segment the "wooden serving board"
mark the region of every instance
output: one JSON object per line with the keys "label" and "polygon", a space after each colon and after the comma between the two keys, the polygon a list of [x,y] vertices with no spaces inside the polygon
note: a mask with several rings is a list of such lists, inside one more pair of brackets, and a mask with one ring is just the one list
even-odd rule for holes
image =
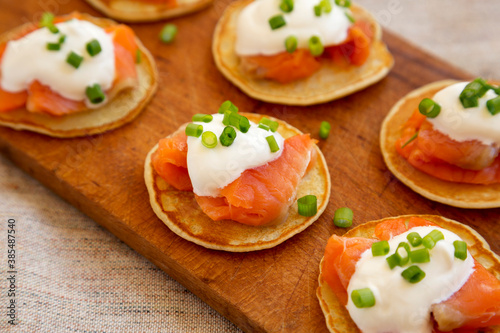
{"label": "wooden serving board", "polygon": [[[500,254],[500,209],[468,210],[450,207],[427,200],[400,183],[386,168],[379,150],[379,128],[386,113],[397,100],[413,89],[430,82],[447,78],[468,79],[469,75],[425,53],[396,36],[386,32],[384,38],[397,63],[387,78],[369,88],[337,101],[310,107],[292,107],[259,102],[246,96],[225,79],[215,67],[211,53],[211,37],[218,18],[229,1],[221,0],[205,11],[170,21],[177,25],[179,31],[176,41],[170,45],[162,44],[157,37],[163,23],[131,25],[156,58],[160,74],[159,90],[154,99],[135,121],[119,129],[97,136],[63,140],[27,132],[0,128],[0,150],[21,168],[102,225],[186,287],[246,332],[328,332],[315,294],[319,265],[328,237],[333,233],[342,234],[346,231],[332,224],[334,209],[344,206],[352,208],[355,215],[354,224],[390,216],[419,213],[442,215],[470,225],[486,238],[495,252]],[[332,124],[331,137],[319,143],[328,163],[332,179],[331,202],[322,217],[308,229],[277,247],[267,250],[249,253],[231,253],[209,250],[186,241],[172,233],[152,212],[143,178],[143,163],[147,153],[158,140],[172,132],[181,124],[190,120],[192,114],[215,112],[223,100],[231,100],[245,112],[264,113],[284,120],[317,138],[320,121],[327,120]],[[42,12],[48,10],[60,14],[78,10],[101,16],[82,1],[60,1],[46,2],[27,0],[5,3],[0,10],[0,32],[32,20],[38,20]]]}

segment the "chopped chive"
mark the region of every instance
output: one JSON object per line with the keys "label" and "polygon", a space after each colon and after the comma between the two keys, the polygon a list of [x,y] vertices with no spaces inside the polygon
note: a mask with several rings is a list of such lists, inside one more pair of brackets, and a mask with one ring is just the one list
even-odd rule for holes
{"label": "chopped chive", "polygon": [[345,15],[351,23],[355,23],[355,18],[349,13],[345,12]]}
{"label": "chopped chive", "polygon": [[307,195],[302,197],[297,200],[298,208],[298,213],[299,215],[308,217],[313,216],[317,213],[317,197],[314,195]]}
{"label": "chopped chive", "polygon": [[86,44],[86,49],[90,56],[94,57],[94,56],[98,54],[102,51],[101,46],[98,40],[96,39],[94,39],[92,40]]}
{"label": "chopped chive", "polygon": [[271,130],[270,129],[267,125],[260,123],[259,122],[258,127],[267,131]]}
{"label": "chopped chive", "polygon": [[439,240],[443,240],[444,236],[441,231],[440,231],[436,229],[430,232],[430,233],[423,237],[422,243],[426,248],[430,249],[434,248],[434,247]]}
{"label": "chopped chive", "polygon": [[279,124],[277,121],[273,121],[266,117],[262,117],[259,123],[263,124],[269,127],[269,128],[272,132],[276,132],[279,126]]}
{"label": "chopped chive", "polygon": [[[398,256],[398,261],[399,261],[398,265],[402,267],[408,263],[410,254],[410,247],[408,243],[404,242],[400,242],[394,254]],[[403,250],[407,253],[401,253],[403,252],[399,250],[401,249]]]}
{"label": "chopped chive", "polygon": [[345,7],[350,7],[351,5],[351,1],[349,0],[335,0],[335,2],[338,6]]}
{"label": "chopped chive", "polygon": [[487,108],[490,113],[490,114],[495,115],[499,113],[500,111],[500,96],[498,96],[496,97],[491,99],[486,102],[486,104]]}
{"label": "chopped chive", "polygon": [[320,56],[324,51],[324,47],[319,37],[317,36],[312,36],[309,40],[309,49],[311,54],[316,57],[316,56]]}
{"label": "chopped chive", "polygon": [[470,83],[469,82],[470,88],[471,88],[476,91],[476,95],[479,97],[483,97],[488,90],[492,88],[491,87],[484,79],[480,78],[477,78]]}
{"label": "chopped chive", "polygon": [[425,248],[418,249],[410,252],[410,259],[412,263],[423,263],[430,262],[430,254],[428,249],[424,247]]}
{"label": "chopped chive", "polygon": [[408,234],[407,237],[406,237],[410,244],[414,247],[418,246],[422,243],[422,239],[420,235],[416,232],[412,232]]}
{"label": "chopped chive", "polygon": [[196,114],[192,116],[192,121],[195,122],[200,122],[209,123],[213,120],[213,116],[209,114]]}
{"label": "chopped chive", "polygon": [[234,126],[236,127],[239,123],[239,118],[241,117],[238,113],[228,110],[227,109],[224,113],[224,117],[223,118],[222,123],[227,126]]}
{"label": "chopped chive", "polygon": [[457,240],[453,242],[454,250],[454,256],[457,258],[461,260],[465,260],[467,257],[467,246],[466,242],[458,240]]}
{"label": "chopped chive", "polygon": [[316,5],[315,7],[314,5],[314,12],[315,16],[319,17],[320,16],[321,16],[322,9],[320,5]]}
{"label": "chopped chive", "polygon": [[418,132],[419,134],[418,130],[412,137],[401,146],[401,150],[402,149],[408,145],[410,143],[415,140],[418,136]]}
{"label": "chopped chive", "polygon": [[331,0],[321,0],[320,4],[322,8],[322,10],[326,13],[330,13],[332,9],[332,7],[330,1]]}
{"label": "chopped chive", "polygon": [[59,44],[63,44],[64,43],[66,39],[66,35],[62,35],[59,39],[58,42]]}
{"label": "chopped chive", "polygon": [[165,43],[170,43],[175,39],[178,30],[176,25],[172,24],[166,24],[162,29],[159,35],[160,40]]}
{"label": "chopped chive", "polygon": [[217,146],[217,144],[218,140],[216,135],[213,132],[209,131],[205,131],[201,136],[201,140],[203,145],[208,148],[213,148]]}
{"label": "chopped chive", "polygon": [[230,101],[228,100],[224,102],[223,102],[220,107],[217,113],[224,114],[226,110],[227,112],[228,110],[231,111],[238,112],[238,108]]}
{"label": "chopped chive", "polygon": [[79,55],[72,51],[73,52],[70,52],[66,60],[66,62],[72,66],[77,69],[80,65],[83,60],[83,57]]}
{"label": "chopped chive", "polygon": [[243,133],[247,133],[250,128],[250,123],[248,119],[244,116],[240,116],[239,122],[237,128]]}
{"label": "chopped chive", "polygon": [[89,100],[92,104],[97,104],[102,103],[105,99],[105,95],[101,88],[102,87],[98,84],[94,84],[93,86],[90,86],[86,88],[86,95]]}
{"label": "chopped chive", "polygon": [[322,121],[320,128],[319,135],[321,139],[326,139],[328,138],[331,127],[330,123],[326,121]]}
{"label": "chopped chive", "polygon": [[288,53],[292,53],[296,50],[298,43],[297,37],[292,35],[290,36],[288,36],[285,40],[285,46],[286,50]]}
{"label": "chopped chive", "polygon": [[287,13],[292,12],[294,7],[294,3],[293,0],[282,0],[281,5],[280,3],[280,8],[283,12]]}
{"label": "chopped chive", "polygon": [[391,270],[392,269],[395,267],[400,265],[399,257],[400,256],[395,253],[390,256],[387,257],[386,260]]}
{"label": "chopped chive", "polygon": [[271,153],[275,153],[275,152],[279,151],[279,146],[276,141],[275,137],[272,135],[266,137],[266,140],[268,143]]}
{"label": "chopped chive", "polygon": [[142,53],[140,49],[139,48],[136,50],[135,57],[135,63],[139,64],[140,63],[142,62]]}
{"label": "chopped chive", "polygon": [[234,141],[236,137],[236,130],[232,127],[230,126],[226,126],[220,136],[219,139],[222,145],[227,147],[231,145]]}
{"label": "chopped chive", "polygon": [[375,298],[373,292],[368,288],[365,288],[361,289],[353,290],[351,294],[351,299],[354,305],[358,308],[364,308],[371,307],[375,305]]}
{"label": "chopped chive", "polygon": [[403,278],[407,281],[411,283],[417,283],[422,280],[425,276],[425,272],[422,271],[418,266],[414,265],[413,265],[404,270],[401,274]]}
{"label": "chopped chive", "polygon": [[441,108],[440,105],[435,102],[431,99],[427,98],[424,98],[419,104],[418,109],[419,107],[419,112],[429,118],[434,118],[438,116],[440,112]]}
{"label": "chopped chive", "polygon": [[383,241],[376,242],[372,244],[371,249],[372,255],[375,256],[382,256],[387,254],[388,252],[389,254],[390,246],[387,240],[383,240]]}
{"label": "chopped chive", "polygon": [[51,33],[55,34],[59,33],[59,29],[54,25],[50,26],[48,28]]}
{"label": "chopped chive", "polygon": [[59,43],[47,43],[47,50],[52,51],[56,51],[60,50],[61,46]]}
{"label": "chopped chive", "polygon": [[476,95],[474,90],[469,89],[465,88],[461,93],[459,97],[461,103],[464,108],[468,108],[477,107],[478,105],[478,98]]}
{"label": "chopped chive", "polygon": [[196,137],[200,137],[201,134],[202,136],[203,130],[203,126],[199,124],[190,123],[186,126],[185,133],[188,136]]}
{"label": "chopped chive", "polygon": [[54,14],[53,14],[49,12],[44,12],[40,21],[40,27],[48,27],[53,25],[53,21],[55,17]]}
{"label": "chopped chive", "polygon": [[347,228],[351,226],[353,222],[353,212],[350,208],[346,207],[340,207],[342,208],[337,209],[334,214],[334,220],[333,218],[334,225],[338,227]]}
{"label": "chopped chive", "polygon": [[284,15],[278,14],[280,15],[276,15],[270,18],[268,22],[272,30],[275,30],[286,25],[286,22],[283,16]]}

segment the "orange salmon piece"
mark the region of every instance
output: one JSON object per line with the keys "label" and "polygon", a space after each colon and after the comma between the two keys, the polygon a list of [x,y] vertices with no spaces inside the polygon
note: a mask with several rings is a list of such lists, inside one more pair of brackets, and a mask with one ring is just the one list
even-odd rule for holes
{"label": "orange salmon piece", "polygon": [[[4,90],[0,86],[0,112],[4,112],[9,111],[23,107],[26,103],[28,96],[26,91],[15,93],[8,92]],[[0,44],[0,59],[1,59],[6,48],[7,44],[3,43],[4,44]]]}
{"label": "orange salmon piece", "polygon": [[213,220],[231,219],[247,225],[257,226],[267,224],[276,221],[285,216],[296,195],[297,186],[304,175],[311,161],[314,140],[313,142],[308,134],[294,136],[285,140],[283,151],[280,157],[262,166],[246,170],[242,173],[240,177],[221,190],[221,197],[216,198],[201,196],[196,196],[197,201],[203,211]]}
{"label": "orange salmon piece", "polygon": [[403,218],[387,220],[382,223],[380,223],[375,227],[374,236],[375,237],[380,240],[389,240],[398,235],[408,231],[410,229],[415,227],[426,226],[438,226],[433,223],[422,218],[416,217],[410,217],[409,219]]}
{"label": "orange salmon piece", "polygon": [[35,80],[28,88],[28,96],[26,104],[26,108],[31,112],[45,113],[57,116],[66,115],[77,111],[81,111],[87,108],[83,101],[76,101],[68,99],[55,92],[47,86],[42,84]]}
{"label": "orange salmon piece", "polygon": [[158,149],[152,156],[152,163],[155,170],[164,180],[178,190],[188,191],[192,191],[193,189],[187,168],[187,138],[183,130],[175,135],[160,140],[158,144]]}
{"label": "orange salmon piece", "polygon": [[347,39],[342,44],[330,46],[325,48],[325,53],[334,63],[340,67],[346,67],[350,65],[359,66],[363,65],[370,55],[373,33],[372,29],[369,23],[362,21],[357,21],[354,25],[349,28]]}
{"label": "orange salmon piece", "polygon": [[258,77],[274,80],[284,84],[296,80],[308,77],[318,70],[321,66],[320,62],[307,50],[299,49],[292,53],[284,52],[270,56],[259,55],[255,56],[247,56],[243,57],[244,67],[252,69]]}

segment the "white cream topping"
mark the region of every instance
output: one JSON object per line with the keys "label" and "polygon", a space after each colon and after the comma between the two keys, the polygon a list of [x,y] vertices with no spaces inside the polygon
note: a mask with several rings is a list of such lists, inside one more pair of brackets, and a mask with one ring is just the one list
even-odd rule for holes
{"label": "white cream topping", "polygon": [[[237,54],[242,56],[259,54],[270,55],[285,51],[285,41],[288,36],[296,36],[298,40],[298,48],[308,48],[308,42],[311,36],[318,36],[324,46],[328,46],[342,43],[347,37],[349,27],[351,23],[345,14],[349,10],[336,5],[334,0],[329,0],[332,6],[331,13],[322,13],[319,17],[315,16],[314,7],[319,4],[321,0],[294,0],[294,10],[289,13],[283,13],[279,7],[282,0],[255,0],[241,11],[237,23],[237,37],[235,49]],[[272,17],[281,13],[286,21],[285,26],[272,30],[268,21]]]}
{"label": "white cream topping", "polygon": [[[373,307],[365,308],[357,308],[349,297],[347,308],[352,318],[361,331],[365,333],[400,332],[411,333],[427,333],[432,332],[430,316],[430,307],[447,299],[463,286],[473,271],[474,261],[469,252],[465,261],[454,258],[454,250],[453,241],[461,240],[456,234],[441,228],[428,226],[413,228],[409,231],[395,237],[389,241],[390,249],[389,255],[373,257],[370,249],[364,252],[356,265],[356,270],[351,279],[348,288],[348,296],[355,289],[370,288],[374,294],[376,302]],[[418,232],[422,238],[436,228],[444,234],[444,240],[439,240],[430,252],[430,262],[417,265],[427,274],[420,282],[413,284],[409,283],[401,276],[401,272],[410,265],[402,267],[397,266],[391,270],[386,261],[386,257],[394,253],[399,243],[407,241],[406,235],[411,232]],[[411,249],[422,248],[422,245]]]}
{"label": "white cream topping", "polygon": [[[208,148],[203,145],[200,137],[196,137],[188,136],[187,142],[188,146],[187,161],[188,172],[193,186],[193,192],[200,196],[208,196],[215,197],[219,196],[220,189],[226,186],[239,177],[245,170],[263,165],[274,160],[281,155],[284,145],[284,138],[278,133],[269,131],[259,128],[257,124],[250,122],[251,126],[247,133],[243,133],[236,129],[237,134],[233,143],[228,147],[222,146],[219,141],[215,148]],[[219,138],[225,126],[222,122],[223,118],[223,114],[214,114],[213,119],[210,123],[194,122],[203,126],[203,131],[211,131]],[[271,153],[266,137],[273,135],[280,149],[276,153]]]}
{"label": "white cream topping", "polygon": [[[8,43],[1,62],[1,88],[9,92],[18,92],[26,90],[32,82],[36,80],[68,99],[79,101],[87,100],[85,92],[87,87],[98,83],[104,91],[111,88],[115,75],[115,58],[112,37],[101,28],[87,21],[74,19],[69,21],[56,24],[59,33],[54,34],[47,28],[42,28],[30,33],[22,38]],[[98,40],[102,51],[93,57],[89,55],[86,49],[86,44],[94,39]],[[77,69],[66,62],[68,55],[72,51],[83,57],[81,64]],[[67,35],[59,51],[51,51],[47,49],[47,43],[57,43],[62,35]],[[87,103],[88,107],[92,107],[91,103]]]}
{"label": "white cream topping", "polygon": [[461,142],[471,140],[477,140],[486,145],[490,145],[494,143],[500,146],[500,115],[492,115],[487,109],[486,104],[487,100],[494,98],[498,96],[493,90],[488,90],[486,94],[478,100],[478,107],[464,109],[459,99],[460,94],[468,82],[460,82],[447,87],[438,92],[434,95],[433,100],[441,106],[441,113],[435,118],[427,118],[433,124],[434,128],[455,140]]}

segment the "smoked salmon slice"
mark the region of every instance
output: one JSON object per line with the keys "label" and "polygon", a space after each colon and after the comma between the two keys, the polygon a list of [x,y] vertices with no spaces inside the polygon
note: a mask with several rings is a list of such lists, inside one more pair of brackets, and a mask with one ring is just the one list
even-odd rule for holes
{"label": "smoked salmon slice", "polygon": [[[436,130],[433,127],[420,112],[417,109],[403,127],[402,136],[396,143],[396,149],[401,156],[408,160],[411,165],[418,169],[435,177],[446,181],[476,184],[487,184],[500,183],[500,157],[498,147],[485,145],[476,140],[458,142]],[[418,134],[415,140],[410,141],[414,134]]]}
{"label": "smoked salmon slice", "polygon": [[[231,219],[244,224],[256,226],[270,223],[284,217],[295,198],[297,186],[314,159],[314,141],[307,135],[298,135],[285,140],[282,154],[276,159],[262,166],[246,170],[242,173],[240,177],[222,189],[219,197],[194,196],[203,211],[213,220]],[[160,141],[158,148],[152,157],[153,167],[160,176],[171,185],[180,190],[193,190],[187,171],[187,148],[186,137],[184,133],[179,133]],[[170,168],[174,165],[178,168]]]}
{"label": "smoked salmon slice", "polygon": [[[500,281],[483,267],[479,262],[475,261],[474,271],[464,285],[448,299],[438,304],[434,304],[431,308],[437,326],[434,332],[446,331],[459,332],[477,332],[477,329],[500,324]],[[428,226],[437,225],[424,219],[413,217],[408,220],[403,218],[385,221],[378,224],[373,235],[378,238],[344,237],[332,235],[327,244],[323,261],[322,272],[323,277],[337,297],[343,304],[347,304],[347,287],[362,253],[370,248],[372,243],[379,240],[386,240],[418,226]]]}
{"label": "smoked salmon slice", "polygon": [[[13,93],[5,91],[0,88],[0,112],[8,112],[25,106],[28,111],[33,112],[44,113],[55,116],[60,116],[82,111],[87,109],[84,102],[71,100],[64,97],[37,81],[33,81],[25,92]],[[132,86],[132,81],[135,82],[137,75],[135,63],[135,55],[137,50],[137,46],[133,30],[124,25],[117,25],[104,29],[109,33],[113,34],[113,40],[115,52],[115,77],[112,88],[106,92],[115,94],[117,89],[121,89]],[[0,45],[0,62],[6,47],[6,43]],[[77,13],[73,13],[65,20],[82,17]],[[54,18],[54,24],[65,21],[60,17]],[[32,31],[28,31],[17,37],[20,38]]]}

